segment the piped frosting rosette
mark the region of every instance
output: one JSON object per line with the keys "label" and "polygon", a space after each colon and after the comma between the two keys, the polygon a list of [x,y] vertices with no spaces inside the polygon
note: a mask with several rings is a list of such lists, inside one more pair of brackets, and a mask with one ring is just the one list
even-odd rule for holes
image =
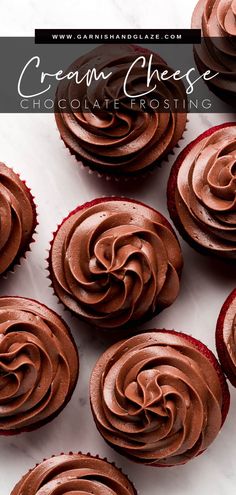
{"label": "piped frosting rosette", "polygon": [[36,212],[35,207],[31,193],[25,184],[15,172],[4,164],[0,162],[0,275],[4,273],[13,266],[28,249],[33,235],[36,224]]}
{"label": "piped frosting rosette", "polygon": [[196,45],[194,50],[197,64],[201,72],[203,72],[210,69],[214,73],[220,74],[209,82],[212,89],[216,91],[219,96],[227,100],[231,103],[236,100],[236,0],[200,0],[195,8],[192,19],[192,28],[201,28],[203,38],[201,45]]}
{"label": "piped frosting rosette", "polygon": [[98,430],[110,445],[130,459],[148,465],[171,466],[185,463],[202,452],[213,442],[221,427],[225,414],[222,414],[223,400],[228,403],[228,391],[224,377],[214,356],[203,344],[184,334],[166,330],[157,330],[141,334],[113,345],[100,357],[91,375],[90,389],[91,407]]}
{"label": "piped frosting rosette", "polygon": [[56,415],[69,400],[76,384],[78,372],[78,356],[74,342],[64,322],[55,313],[39,303],[28,299],[17,297],[0,297],[0,434],[13,434],[21,431],[33,429],[43,424]]}
{"label": "piped frosting rosette", "polygon": [[51,457],[50,459],[45,460],[25,475],[12,491],[11,495],[45,495],[68,495],[72,494],[79,495],[136,495],[136,491],[131,483],[123,473],[113,465],[109,463],[105,460],[80,453],[76,454],[70,453]]}
{"label": "piped frosting rosette", "polygon": [[170,213],[179,230],[198,246],[226,258],[236,258],[236,125],[229,123],[211,129],[192,142],[180,155],[171,172],[168,189],[168,200]]}
{"label": "piped frosting rosette", "polygon": [[231,381],[232,385],[236,387],[236,290],[235,288],[227,298],[222,307],[217,321],[216,332],[216,345],[220,361],[223,369],[229,380]]}
{"label": "piped frosting rosette", "polygon": [[179,280],[182,264],[182,257],[180,247],[173,231],[166,219],[155,210],[135,201],[120,198],[104,198],[86,204],[72,212],[62,223],[55,235],[52,244],[49,259],[50,274],[54,290],[61,301],[72,311],[93,325],[106,329],[110,329],[123,326],[130,322],[149,317],[168,306],[175,300],[179,291]]}
{"label": "piped frosting rosette", "polygon": [[[106,45],[97,48],[82,56],[71,65],[66,73],[72,73],[79,70],[81,80],[90,68],[95,68],[98,75],[102,72],[106,75],[113,74],[105,79],[100,78],[87,87],[86,77],[81,84],[76,84],[75,78],[61,81],[58,87],[56,98],[56,120],[62,139],[73,154],[86,165],[99,171],[109,174],[134,174],[145,169],[159,161],[173,149],[183,134],[186,123],[186,111],[175,111],[174,100],[179,100],[179,108],[184,107],[186,96],[183,81],[177,81],[170,77],[169,81],[164,81],[154,78],[152,83],[147,89],[147,65],[151,52],[143,49],[138,50],[130,45]],[[158,70],[160,73],[167,70],[170,75],[174,72],[156,53],[153,54],[152,71]],[[142,60],[137,62],[127,79],[126,95],[124,91],[125,76],[137,57],[146,57],[146,64],[142,64]],[[150,94],[136,99],[135,95],[143,95],[155,86],[155,88]],[[164,111],[164,100],[168,101],[170,108]],[[60,108],[61,102],[66,102],[66,111]],[[140,100],[146,101],[146,107],[140,106]],[[160,112],[156,103],[151,106],[150,101],[159,102]],[[81,102],[80,107],[76,109],[77,101]]]}

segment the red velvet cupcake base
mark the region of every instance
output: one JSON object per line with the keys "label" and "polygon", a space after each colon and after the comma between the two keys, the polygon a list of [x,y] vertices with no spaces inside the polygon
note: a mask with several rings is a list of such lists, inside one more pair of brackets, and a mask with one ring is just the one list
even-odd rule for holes
{"label": "red velvet cupcake base", "polygon": [[[202,254],[209,255],[213,255],[208,249],[201,245],[196,242],[185,230],[183,225],[180,221],[176,207],[175,198],[175,194],[177,187],[178,173],[184,160],[191,150],[197,144],[203,139],[212,135],[216,131],[223,128],[228,127],[235,126],[236,124],[235,122],[229,122],[211,128],[200,135],[188,145],[183,150],[178,157],[171,170],[170,176],[168,181],[167,190],[167,204],[170,216],[176,228],[182,237],[192,248],[196,250]],[[232,262],[233,260],[220,257],[228,262]]]}
{"label": "red velvet cupcake base", "polygon": [[[137,326],[142,324],[153,318],[166,308],[162,309],[158,308],[155,312],[150,314],[146,314],[143,318],[138,321],[129,322],[128,324],[122,327],[112,329],[108,329],[104,330],[100,327],[98,327],[94,324],[90,325],[88,321],[78,314],[69,309],[60,299],[55,290],[53,284],[52,256],[52,250],[54,241],[59,230],[65,221],[69,219],[71,216],[84,209],[89,208],[97,204],[110,201],[123,201],[141,205],[160,215],[162,222],[174,235],[178,242],[177,237],[173,228],[166,218],[158,211],[151,207],[139,201],[132,199],[124,197],[114,197],[110,196],[112,197],[97,198],[89,202],[87,202],[77,207],[66,216],[61,223],[53,233],[52,241],[50,242],[49,255],[46,260],[48,267],[48,273],[49,271],[48,279],[51,281],[50,286],[52,289],[54,294],[57,298],[59,303],[62,305],[65,310],[69,312],[72,317],[77,317],[84,321],[105,336],[110,335],[113,342],[115,338],[120,340],[124,336],[130,336],[137,332]],[[178,273],[178,274],[181,279],[182,266]]]}
{"label": "red velvet cupcake base", "polygon": [[[157,168],[161,168],[163,162],[168,162],[171,155],[174,155],[174,150],[179,149],[179,142],[183,139],[183,135],[181,136],[179,140],[172,149],[168,151],[159,159],[149,165],[143,169],[133,172],[124,172],[116,170],[112,171],[110,167],[106,170],[96,166],[96,165],[85,159],[78,154],[71,148],[68,145],[64,140],[60,134],[61,139],[66,147],[69,151],[71,155],[75,157],[76,161],[80,163],[82,167],[86,168],[91,173],[96,173],[98,178],[103,178],[107,180],[123,181],[127,182],[128,181],[134,180],[138,182],[144,180],[154,172]],[[132,44],[128,45],[138,54],[143,55],[148,55],[152,53],[151,51],[144,47],[137,45]],[[159,58],[165,66],[166,62],[158,55]],[[182,134],[187,130],[186,126]],[[57,118],[55,114],[56,123],[57,122]]]}
{"label": "red velvet cupcake base", "polygon": [[14,272],[14,270],[17,265],[21,265],[21,260],[22,258],[26,258],[27,254],[27,253],[31,251],[31,246],[35,241],[34,236],[36,233],[36,229],[38,224],[37,215],[37,206],[35,203],[35,198],[32,194],[31,190],[27,185],[26,181],[21,179],[20,175],[12,169],[13,171],[18,177],[27,189],[28,197],[30,201],[32,207],[33,215],[33,224],[30,238],[28,242],[24,245],[18,253],[16,257],[11,264],[0,276],[1,277],[6,278],[9,272]]}
{"label": "red velvet cupcake base", "polygon": [[[75,389],[76,385],[78,381],[79,371],[79,357],[78,350],[71,332],[67,324],[55,311],[48,307],[44,304],[40,303],[40,305],[51,311],[57,318],[61,318],[63,324],[67,330],[70,337],[72,341],[77,355],[78,361],[78,367],[77,374],[75,382],[75,387],[71,391],[71,393],[67,396],[66,400],[59,409],[47,418],[41,421],[35,423],[30,426],[23,428],[12,429],[6,430],[0,430],[0,436],[13,436],[18,435],[22,433],[25,433],[34,431],[50,422],[54,419],[63,411],[66,406],[70,401]],[[31,298],[26,298],[30,301],[38,303],[40,302]],[[21,296],[3,296],[6,297],[14,297],[14,299]]]}
{"label": "red velvet cupcake base", "polygon": [[[183,136],[187,129],[187,125],[183,132],[182,136],[173,148],[165,153],[161,159],[154,162],[148,166],[133,173],[124,173],[116,171],[112,172],[111,170],[103,170],[98,168],[90,162],[86,160],[79,155],[71,148],[67,144],[60,135],[62,141],[65,146],[69,152],[71,156],[75,157],[77,163],[90,174],[96,174],[97,178],[106,180],[111,181],[125,183],[132,181],[134,181],[138,184],[145,180],[153,174],[159,169],[160,169],[165,162],[168,164],[170,157],[175,155],[180,146],[179,147],[179,143],[183,140]],[[188,123],[188,119],[186,122]]]}
{"label": "red velvet cupcake base", "polygon": [[[75,452],[69,451],[71,452],[64,454],[66,453],[62,452],[59,454],[55,454],[50,457],[46,458],[45,458],[39,463],[38,463],[25,474],[18,483],[22,480],[43,462],[54,458],[59,456],[68,455],[68,456],[77,454],[79,455],[88,457],[92,459],[97,459],[106,462],[110,465],[117,469],[122,475],[126,477],[133,490],[134,494],[134,495],[138,495],[138,493],[133,483],[129,478],[127,474],[124,473],[122,469],[117,467],[115,463],[110,461],[105,457],[101,457],[97,454],[98,455],[93,455],[89,453],[84,453],[80,451],[73,453]],[[16,484],[12,491],[16,488]]]}
{"label": "red velvet cupcake base", "polygon": [[[211,363],[216,371],[218,376],[222,392],[222,422],[221,427],[222,427],[226,419],[229,410],[230,402],[230,395],[228,386],[223,372],[220,365],[215,356],[211,350],[209,350],[207,346],[197,339],[191,336],[184,333],[173,330],[161,329],[156,330],[147,330],[147,332],[154,332],[167,333],[179,336],[185,339],[195,346]],[[141,462],[125,453],[123,450],[118,448],[104,439],[108,445],[116,451],[121,455],[134,462],[141,465],[145,465],[145,463]],[[176,467],[173,465],[165,465],[157,463],[152,464],[146,464],[150,467],[159,467],[163,468],[172,467]],[[92,412],[94,420],[99,432],[99,428],[96,421],[96,418],[91,407]],[[197,456],[201,455],[204,451],[199,452]],[[185,463],[181,464],[184,465]]]}
{"label": "red velvet cupcake base", "polygon": [[216,345],[217,351],[221,365],[224,371],[232,385],[236,388],[236,374],[234,374],[230,365],[230,359],[223,337],[224,323],[227,311],[236,298],[236,289],[235,288],[231,294],[228,297],[223,305],[221,310],[217,321],[216,332]]}

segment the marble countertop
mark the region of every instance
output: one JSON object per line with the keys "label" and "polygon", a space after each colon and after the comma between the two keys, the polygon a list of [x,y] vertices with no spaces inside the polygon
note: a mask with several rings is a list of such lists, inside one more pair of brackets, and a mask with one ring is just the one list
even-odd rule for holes
{"label": "marble countertop", "polygon": [[[91,335],[90,329],[63,309],[49,287],[46,270],[46,258],[52,233],[63,217],[78,204],[103,195],[126,195],[143,201],[168,215],[166,207],[165,186],[174,156],[155,174],[138,187],[134,182],[122,186],[118,183],[104,181],[76,165],[59,138],[53,115],[21,115],[0,115],[0,159],[18,171],[31,187],[38,205],[39,223],[32,250],[24,261],[0,285],[0,295],[20,295],[37,299],[61,314],[70,326],[78,344],[80,356],[80,376],[77,388],[69,404],[57,419],[35,432],[7,438],[0,438],[0,495],[9,495],[16,482],[26,471],[44,458],[57,453],[72,451],[82,451],[106,457],[122,468],[134,482],[140,495],[209,495],[231,495],[235,492],[236,478],[235,460],[236,456],[236,390],[232,389],[231,408],[224,427],[216,440],[206,453],[183,467],[164,469],[140,467],[124,459],[107,446],[96,430],[90,410],[88,396],[88,383],[91,370],[98,356],[106,346],[105,342]],[[195,0],[150,0],[146,3],[142,0],[105,0],[84,2],[80,0],[71,0],[67,2],[60,0],[20,0],[1,0],[0,15],[0,35],[33,35],[34,28],[64,27],[121,28],[185,28],[189,27]],[[235,274],[221,262],[204,257],[194,252],[186,243],[181,241],[185,259],[185,263],[180,295],[173,305],[143,328],[164,327],[185,331],[200,339],[215,352],[214,333],[217,316],[224,300],[235,285]],[[181,148],[200,133],[212,125],[235,119],[235,115],[205,115],[190,115],[188,126],[181,144]]]}

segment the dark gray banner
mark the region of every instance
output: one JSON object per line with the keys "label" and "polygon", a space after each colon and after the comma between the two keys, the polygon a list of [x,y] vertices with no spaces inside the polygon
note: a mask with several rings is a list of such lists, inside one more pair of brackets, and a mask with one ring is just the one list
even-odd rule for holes
{"label": "dark gray banner", "polygon": [[[1,73],[0,84],[0,113],[43,113],[52,112],[59,108],[60,112],[78,111],[95,112],[106,110],[118,112],[124,106],[136,111],[181,112],[208,113],[231,113],[235,111],[235,103],[228,95],[225,102],[221,92],[218,98],[222,75],[199,64],[199,52],[205,45],[205,39],[198,45],[178,43],[167,44],[159,43],[145,44],[145,48],[138,44],[131,54],[130,45],[122,44],[122,53],[117,57],[117,45],[91,45],[91,43],[67,44],[48,43],[36,44],[34,38],[0,38]],[[185,95],[172,89],[178,86],[180,80],[185,88]],[[235,81],[231,78],[230,94],[236,90]],[[91,51],[99,47],[99,56],[90,56]],[[63,88],[58,93],[55,101],[58,84]],[[161,57],[162,62],[157,62],[156,53]],[[112,61],[113,49],[116,56]]]}

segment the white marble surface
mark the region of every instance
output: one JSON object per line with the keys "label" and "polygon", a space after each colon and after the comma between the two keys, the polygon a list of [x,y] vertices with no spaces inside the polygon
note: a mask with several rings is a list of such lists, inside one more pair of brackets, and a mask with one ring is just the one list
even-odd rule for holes
{"label": "white marble surface", "polygon": [[[89,328],[63,310],[53,295],[46,277],[46,258],[52,231],[65,215],[78,204],[102,195],[123,194],[141,200],[167,214],[166,207],[165,186],[173,158],[157,173],[138,187],[134,183],[123,187],[116,183],[104,182],[76,166],[75,161],[68,153],[59,138],[53,115],[0,115],[0,159],[20,172],[31,187],[38,205],[39,224],[32,251],[17,269],[5,280],[1,280],[0,295],[18,295],[36,298],[59,312],[70,325],[79,347],[81,365],[79,383],[71,401],[58,418],[48,425],[35,432],[7,438],[0,438],[0,495],[9,495],[17,480],[32,466],[46,457],[56,453],[81,450],[106,456],[124,470],[134,482],[140,495],[197,495],[201,494],[228,495],[235,493],[236,477],[235,463],[236,453],[236,391],[232,389],[232,404],[226,424],[216,440],[206,453],[184,467],[164,469],[141,467],[127,461],[107,446],[97,432],[92,419],[88,398],[88,380],[93,365],[99,354],[105,347],[105,343],[91,336]],[[20,0],[0,0],[0,35],[32,35],[35,27],[136,27],[140,28],[163,27],[189,27],[191,15],[196,0],[130,0],[126,2],[122,0],[91,0],[87,2],[76,0],[65,1],[59,0]],[[217,261],[202,257],[181,241],[185,258],[185,264],[180,295],[174,305],[146,326],[173,328],[188,332],[200,339],[214,351],[214,332],[217,315],[224,300],[235,285],[235,271]],[[228,115],[191,115],[181,147],[210,126],[230,119]]]}

